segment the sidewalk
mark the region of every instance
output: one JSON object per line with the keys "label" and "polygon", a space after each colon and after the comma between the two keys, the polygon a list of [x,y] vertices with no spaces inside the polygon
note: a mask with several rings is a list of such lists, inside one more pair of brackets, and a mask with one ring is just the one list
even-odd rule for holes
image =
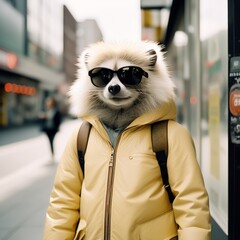
{"label": "sidewalk", "polygon": [[[46,137],[43,134],[34,138],[3,146],[0,147],[0,232],[0,240],[41,240],[42,238],[45,216],[48,204],[57,165],[57,161],[55,164],[50,164],[51,155],[50,154],[50,148]],[[63,123],[54,143],[56,150],[56,154],[55,159],[58,161],[69,137],[74,129],[79,126],[79,120],[74,120]]]}
{"label": "sidewalk", "polygon": [[21,172],[21,174],[16,175],[15,184],[6,185],[5,189],[1,190],[0,213],[0,240],[41,240],[42,238],[46,210],[48,205],[49,198],[53,182],[55,172],[57,164],[52,165],[44,165],[36,169],[32,168]]}
{"label": "sidewalk", "polygon": [[31,124],[20,126],[9,128],[0,128],[0,146],[8,145],[9,144],[19,142],[24,140],[33,138],[41,135],[42,133],[40,130],[40,124],[38,123],[33,123]]}

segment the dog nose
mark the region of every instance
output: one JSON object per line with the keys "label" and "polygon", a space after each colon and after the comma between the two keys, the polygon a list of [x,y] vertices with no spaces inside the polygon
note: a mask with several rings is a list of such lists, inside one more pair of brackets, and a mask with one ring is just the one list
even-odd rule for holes
{"label": "dog nose", "polygon": [[120,88],[121,89],[119,85],[111,85],[110,87],[109,85],[108,91],[113,95],[115,95],[120,92]]}

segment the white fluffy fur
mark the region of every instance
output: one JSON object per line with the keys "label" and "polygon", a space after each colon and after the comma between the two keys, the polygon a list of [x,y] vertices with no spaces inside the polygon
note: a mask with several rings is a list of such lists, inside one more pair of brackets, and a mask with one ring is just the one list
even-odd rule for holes
{"label": "white fluffy fur", "polygon": [[[71,112],[79,116],[89,115],[94,115],[112,128],[124,126],[128,124],[137,117],[145,113],[161,106],[162,103],[170,101],[175,98],[174,90],[175,86],[170,78],[164,59],[163,53],[161,48],[157,43],[149,41],[141,41],[137,42],[99,42],[88,47],[81,55],[79,61],[79,66],[78,77],[70,89]],[[115,66],[118,70],[123,65],[127,66],[131,65],[138,66],[148,73],[148,78],[142,80],[140,84],[136,87],[129,88],[129,87],[122,86],[121,95],[129,94],[128,105],[123,100],[123,106],[114,107],[114,99],[110,99],[107,97],[106,88],[98,88],[92,85],[90,78],[88,75],[88,71],[96,67],[102,66],[110,68]],[[157,60],[155,66],[149,66],[151,55],[149,55],[148,51],[153,49],[157,54]]]}

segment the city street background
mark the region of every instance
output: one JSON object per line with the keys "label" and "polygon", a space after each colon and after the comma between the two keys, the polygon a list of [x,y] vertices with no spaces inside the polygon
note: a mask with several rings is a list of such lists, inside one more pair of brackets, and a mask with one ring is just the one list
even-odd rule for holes
{"label": "city street background", "polygon": [[[56,167],[69,135],[79,122],[70,116],[68,95],[70,87],[77,77],[79,56],[87,46],[98,41],[121,40],[152,40],[162,45],[170,74],[176,86],[177,120],[186,126],[193,137],[199,162],[209,195],[212,223],[212,239],[219,240],[234,239],[234,235],[240,236],[236,226],[239,225],[240,209],[238,205],[240,201],[239,182],[239,151],[231,140],[236,141],[240,135],[237,127],[240,121],[240,117],[232,117],[229,110],[239,113],[239,95],[235,90],[239,89],[240,63],[239,53],[232,52],[233,49],[238,50],[239,36],[235,22],[239,22],[239,0],[184,0],[114,0],[0,0],[0,201],[0,239],[36,240],[41,239],[45,215]],[[51,152],[47,137],[39,130],[46,107],[46,101],[50,96],[57,100],[59,110],[67,120],[63,122],[54,144],[56,148],[55,164],[51,164]],[[229,101],[229,90],[237,101]]]}

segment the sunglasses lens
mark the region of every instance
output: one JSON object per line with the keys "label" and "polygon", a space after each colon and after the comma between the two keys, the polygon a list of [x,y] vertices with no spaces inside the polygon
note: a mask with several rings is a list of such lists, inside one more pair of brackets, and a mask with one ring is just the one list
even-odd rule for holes
{"label": "sunglasses lens", "polygon": [[107,85],[109,83],[113,76],[113,71],[109,69],[103,68],[95,68],[90,71],[89,70],[89,75],[93,84],[94,85],[98,87],[103,87]]}
{"label": "sunglasses lens", "polygon": [[118,70],[118,76],[122,83],[128,85],[138,85],[141,81],[143,74],[143,70],[141,68],[137,67],[134,67],[130,66],[128,67],[124,67]]}
{"label": "sunglasses lens", "polygon": [[89,71],[89,75],[91,79],[93,85],[97,87],[104,87],[110,82],[113,77],[114,73],[117,73],[117,75],[119,79],[123,84],[128,85],[133,85],[131,86],[137,85],[141,82],[142,78],[142,76],[148,77],[148,74],[139,67],[131,66],[125,66],[127,67],[123,67],[116,71],[110,70],[112,69],[98,67],[93,69]]}

